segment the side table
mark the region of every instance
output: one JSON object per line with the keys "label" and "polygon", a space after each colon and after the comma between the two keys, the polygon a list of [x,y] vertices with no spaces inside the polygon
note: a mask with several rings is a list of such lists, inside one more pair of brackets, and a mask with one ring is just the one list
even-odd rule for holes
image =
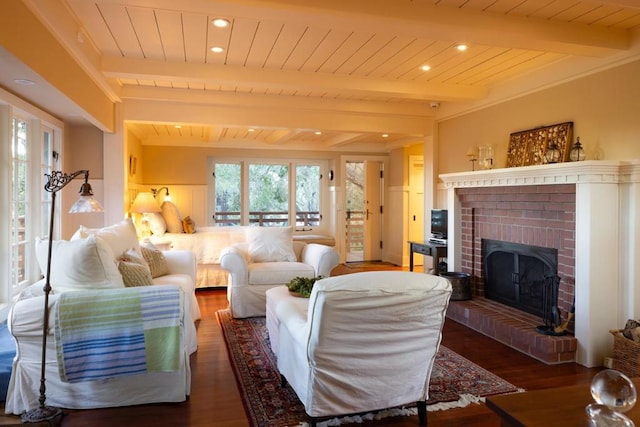
{"label": "side table", "polygon": [[409,241],[410,259],[410,271],[413,271],[414,265],[414,252],[424,255],[432,257],[434,274],[439,276],[439,263],[441,258],[445,258],[447,255],[447,245],[437,244],[429,242],[417,241]]}

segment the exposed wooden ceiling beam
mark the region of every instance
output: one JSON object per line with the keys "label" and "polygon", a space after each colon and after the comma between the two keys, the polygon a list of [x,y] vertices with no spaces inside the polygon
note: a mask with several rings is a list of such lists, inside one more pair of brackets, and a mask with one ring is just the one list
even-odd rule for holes
{"label": "exposed wooden ceiling beam", "polygon": [[226,84],[247,86],[257,89],[294,89],[302,91],[333,91],[345,95],[411,99],[416,100],[465,101],[479,99],[487,93],[484,87],[447,84],[436,84],[420,82],[353,77],[348,75],[279,70],[253,69],[244,67],[203,64],[171,63],[146,59],[129,59],[114,57],[104,57],[102,64],[102,71],[108,77],[117,77],[125,79],[150,80],[170,80],[181,79],[187,82],[204,82],[206,86],[213,87]]}
{"label": "exposed wooden ceiling beam", "polygon": [[[387,33],[436,40],[498,46],[585,56],[602,56],[630,48],[631,37],[628,31],[614,28],[595,27],[575,22],[569,23],[536,18],[501,14],[444,6],[437,6],[423,2],[400,2],[384,0],[291,0],[219,0],[214,3],[206,0],[195,0],[184,4],[180,3],[180,7],[190,6],[192,12],[234,17],[239,16],[263,20],[292,21],[302,24],[332,28],[347,28],[354,31],[368,31],[376,27],[381,34]],[[159,0],[153,3],[155,8],[177,9],[174,0]],[[636,5],[636,0],[599,0],[606,4]],[[148,0],[131,0],[127,3],[149,8]],[[102,3],[116,3],[120,0],[102,0]]]}

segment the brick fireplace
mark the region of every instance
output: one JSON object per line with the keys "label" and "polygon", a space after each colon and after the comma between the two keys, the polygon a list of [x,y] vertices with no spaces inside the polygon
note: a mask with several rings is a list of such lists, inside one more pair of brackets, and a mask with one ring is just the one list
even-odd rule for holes
{"label": "brick fireplace", "polygon": [[481,248],[482,239],[492,239],[507,242],[558,249],[558,274],[561,279],[558,299],[560,309],[564,312],[568,311],[573,303],[575,279],[574,275],[575,245],[575,184],[561,184],[559,185],[547,185],[461,188],[458,192],[461,210],[461,270],[472,274],[472,282],[475,295],[484,297],[484,269]]}
{"label": "brick fireplace", "polygon": [[[475,311],[470,314],[469,307],[460,309],[459,316],[474,317],[482,313],[492,319],[479,321],[495,334],[507,336],[509,344],[549,363],[557,363],[574,359],[585,366],[599,366],[611,351],[612,340],[608,330],[622,327],[627,318],[640,318],[640,290],[636,291],[635,280],[640,257],[638,214],[640,203],[640,162],[587,161],[581,162],[479,171],[441,175],[446,193],[446,204],[449,211],[449,270],[471,272]],[[514,331],[513,325],[534,322],[543,320],[527,314],[514,313],[512,308],[484,300],[484,273],[481,250],[483,238],[558,249],[558,275],[561,279],[558,295],[558,305],[564,317],[575,301],[575,335],[549,340],[537,337],[534,333]],[[507,325],[496,326],[497,317],[505,317]],[[548,351],[560,352],[553,356],[542,353]]]}

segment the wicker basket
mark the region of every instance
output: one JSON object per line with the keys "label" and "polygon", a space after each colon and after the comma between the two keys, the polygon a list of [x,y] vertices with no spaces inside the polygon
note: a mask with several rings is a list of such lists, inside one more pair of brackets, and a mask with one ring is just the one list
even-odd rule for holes
{"label": "wicker basket", "polygon": [[630,377],[635,377],[640,375],[640,344],[632,340],[625,337],[622,332],[624,330],[611,330],[610,333],[614,336],[613,359],[613,369],[617,370]]}

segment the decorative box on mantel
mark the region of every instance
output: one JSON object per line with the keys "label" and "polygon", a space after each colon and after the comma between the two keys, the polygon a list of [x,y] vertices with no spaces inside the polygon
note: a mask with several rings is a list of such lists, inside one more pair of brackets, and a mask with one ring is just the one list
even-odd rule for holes
{"label": "decorative box on mantel", "polygon": [[461,205],[457,194],[459,190],[468,188],[558,185],[575,185],[575,259],[575,336],[579,342],[575,361],[587,367],[601,366],[605,357],[611,355],[613,344],[610,330],[617,328],[631,318],[640,319],[640,219],[640,160],[628,161],[585,161],[445,174],[440,175],[447,193],[447,208],[449,212],[448,266],[450,271],[460,271],[462,258],[461,225]]}

